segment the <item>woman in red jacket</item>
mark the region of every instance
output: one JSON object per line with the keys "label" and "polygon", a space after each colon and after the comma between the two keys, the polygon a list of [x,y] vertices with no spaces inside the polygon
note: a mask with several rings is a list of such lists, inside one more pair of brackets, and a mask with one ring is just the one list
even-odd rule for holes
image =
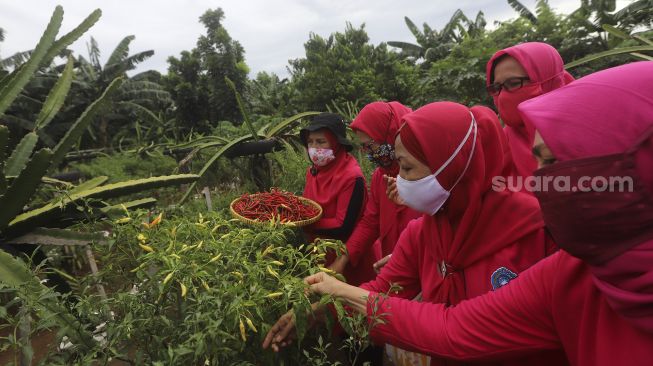
{"label": "woman in red jacket", "polygon": [[[581,79],[569,86],[524,103],[519,108],[524,120],[538,131],[534,148],[542,166],[546,155],[558,161],[535,172],[543,185],[538,194],[547,227],[563,249],[526,271],[504,288],[450,307],[439,304],[413,302],[395,297],[379,298],[375,292],[341,283],[322,273],[305,279],[315,293],[329,293],[347,300],[352,308],[368,314],[387,312],[386,322],[372,328],[373,338],[409,349],[443,357],[461,360],[495,360],[562,348],[571,364],[577,366],[650,365],[653,359],[653,91],[653,62],[638,62],[599,72]],[[278,341],[287,334],[280,333]]]}
{"label": "woman in red jacket", "polygon": [[[307,169],[306,178],[306,183],[303,196],[313,200],[320,204],[323,210],[323,216],[319,221],[304,228],[310,242],[318,238],[333,239],[347,241],[361,218],[367,197],[367,190],[363,174],[356,160],[348,151],[352,151],[352,144],[346,137],[346,126],[341,116],[333,113],[322,113],[312,118],[310,124],[300,131],[300,137],[308,152],[312,165]],[[359,263],[355,266],[349,266],[344,274],[353,284],[359,284],[371,280],[375,275],[373,269],[374,258],[367,258],[367,261]],[[327,257],[326,265],[331,265],[335,258],[335,253],[330,253]]]}
{"label": "woman in red jacket", "polygon": [[[492,189],[492,178],[503,173],[506,162],[505,138],[494,112],[484,107],[468,108],[457,103],[440,102],[429,104],[406,116],[395,143],[400,172],[397,181],[399,192],[406,205],[423,213],[422,217],[409,223],[401,235],[391,258],[375,280],[362,285],[365,290],[383,293],[389,292],[392,283],[402,286],[402,291],[391,295],[411,300],[421,292],[422,302],[453,305],[501,287],[547,255],[552,245],[544,230],[544,225],[536,199],[530,195],[506,190],[498,192]],[[559,363],[564,355],[554,353],[513,360],[504,364],[549,365]],[[276,341],[283,342],[292,325],[286,317],[281,319],[268,335],[265,346]],[[446,360],[433,358],[431,365],[447,364]],[[409,327],[402,332],[412,332]]]}
{"label": "woman in red jacket", "polygon": [[377,167],[373,172],[368,201],[362,219],[347,242],[348,254],[342,256],[335,261],[331,269],[341,273],[348,264],[357,266],[363,256],[381,260],[376,266],[377,271],[380,266],[387,261],[402,231],[410,221],[421,216],[421,213],[403,205],[397,205],[386,196],[386,182],[384,177],[397,177],[399,166],[394,155],[394,138],[400,126],[401,118],[412,110],[397,102],[374,102],[365,106],[350,125],[359,139],[363,150]]}
{"label": "woman in red jacket", "polygon": [[504,129],[514,158],[514,166],[513,177],[520,177],[521,182],[517,181],[512,184],[517,190],[523,190],[524,178],[529,177],[537,167],[537,163],[531,152],[534,136],[534,130],[525,124],[519,114],[517,108],[520,103],[527,100],[559,88],[573,81],[573,77],[565,71],[563,61],[556,49],[546,43],[536,42],[528,42],[497,51],[488,62],[486,68],[486,81],[488,93],[492,96],[501,118],[505,125]]}

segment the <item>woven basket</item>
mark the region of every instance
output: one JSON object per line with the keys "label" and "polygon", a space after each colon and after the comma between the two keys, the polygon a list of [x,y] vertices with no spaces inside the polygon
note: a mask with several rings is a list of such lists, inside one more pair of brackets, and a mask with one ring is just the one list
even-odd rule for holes
{"label": "woven basket", "polygon": [[[277,222],[278,225],[286,226],[291,227],[301,227],[306,226],[312,224],[316,222],[322,217],[323,211],[320,205],[314,201],[301,196],[297,196],[298,199],[307,204],[316,207],[318,210],[318,214],[312,218],[299,221],[285,222],[286,223]],[[271,221],[262,221],[250,219],[243,216],[236,212],[234,208],[234,204],[241,198],[239,197],[231,201],[230,207],[230,211],[233,217],[247,224],[255,226],[265,225],[269,225]],[[249,196],[256,196],[259,194],[253,194]]]}

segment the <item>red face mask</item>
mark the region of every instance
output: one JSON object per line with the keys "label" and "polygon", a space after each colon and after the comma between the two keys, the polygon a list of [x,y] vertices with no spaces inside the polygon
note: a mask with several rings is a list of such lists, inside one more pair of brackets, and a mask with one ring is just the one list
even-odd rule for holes
{"label": "red face mask", "polygon": [[514,91],[510,91],[502,90],[497,98],[497,106],[499,110],[499,114],[502,121],[507,125],[513,127],[518,127],[523,125],[523,123],[517,108],[520,103],[540,95],[544,93],[542,93],[541,83],[534,83],[532,84],[526,85]]}
{"label": "red face mask", "polygon": [[[548,190],[534,192],[540,203],[546,225],[558,245],[571,254],[593,265],[598,265],[645,241],[653,239],[653,195],[644,184],[637,171],[635,158],[637,150],[653,133],[652,128],[628,151],[624,153],[571,160],[554,164],[536,171],[533,176],[546,177],[568,177],[572,185],[579,183],[566,191],[556,191],[549,185]],[[590,188],[588,178],[603,177],[607,179],[602,185],[603,193]],[[623,184],[616,180],[610,181],[612,177],[630,178],[633,184]],[[587,177],[581,184],[581,177]]]}

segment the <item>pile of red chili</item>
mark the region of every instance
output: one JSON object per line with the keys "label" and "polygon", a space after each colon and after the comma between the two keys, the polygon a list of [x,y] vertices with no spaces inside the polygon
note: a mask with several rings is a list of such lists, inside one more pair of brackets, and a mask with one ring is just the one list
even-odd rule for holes
{"label": "pile of red chili", "polygon": [[265,192],[253,194],[244,194],[232,205],[235,212],[244,217],[253,220],[261,221],[278,220],[283,223],[300,221],[313,218],[319,214],[318,208],[302,200],[297,196],[289,192],[281,190],[277,188],[272,188],[270,192]]}

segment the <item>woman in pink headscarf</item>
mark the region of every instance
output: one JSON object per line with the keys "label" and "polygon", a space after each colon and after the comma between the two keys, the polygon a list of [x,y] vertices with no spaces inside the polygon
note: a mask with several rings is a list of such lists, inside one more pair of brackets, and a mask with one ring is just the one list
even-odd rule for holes
{"label": "woman in pink headscarf", "polygon": [[[401,117],[413,110],[397,102],[378,102],[367,104],[350,125],[359,139],[363,150],[377,167],[373,172],[367,204],[362,219],[346,243],[348,254],[339,257],[330,268],[342,274],[346,265],[358,266],[362,257],[364,263],[366,258],[372,259],[372,263],[381,260],[374,266],[377,270],[382,263],[386,262],[392,252],[400,234],[410,221],[421,216],[420,213],[404,205],[399,205],[390,200],[386,194],[386,182],[384,177],[396,177],[399,171],[399,167],[394,152],[394,138],[400,126]],[[373,253],[377,249],[379,253]]]}
{"label": "woman in pink headscarf", "polygon": [[653,62],[638,62],[599,72],[581,79],[566,87],[522,104],[519,109],[524,121],[536,130],[534,149],[542,167],[546,156],[549,164],[534,174],[543,182],[550,181],[548,188],[537,192],[547,227],[562,249],[529,269],[501,289],[451,307],[429,303],[420,303],[394,297],[380,298],[377,293],[342,283],[324,274],[313,275],[305,280],[317,294],[328,293],[346,300],[354,310],[370,315],[388,313],[384,323],[375,325],[371,332],[373,337],[411,350],[459,360],[495,360],[545,350],[563,349],[570,363],[575,366],[650,365],[653,358],[653,119]]}
{"label": "woman in pink headscarf", "polygon": [[[496,52],[488,62],[486,68],[486,81],[488,93],[493,97],[495,106],[498,108],[500,117],[505,124],[504,131],[506,133],[513,156],[514,164],[513,176],[524,178],[529,177],[537,167],[537,163],[531,152],[534,136],[534,129],[525,124],[519,114],[517,107],[522,102],[559,88],[573,81],[573,77],[565,71],[563,61],[556,49],[546,43],[536,42],[528,42],[504,49]],[[520,184],[516,181],[513,185]]]}

